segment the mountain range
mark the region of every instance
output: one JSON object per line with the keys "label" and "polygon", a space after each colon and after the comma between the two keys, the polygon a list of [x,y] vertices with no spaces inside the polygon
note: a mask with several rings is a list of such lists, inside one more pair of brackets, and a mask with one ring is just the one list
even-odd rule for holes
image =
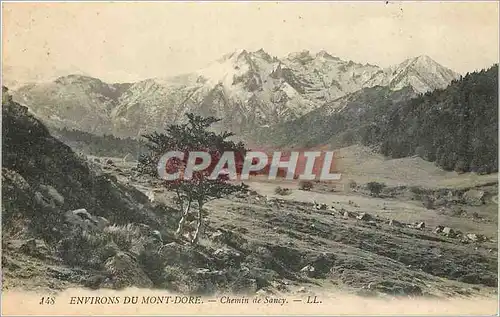
{"label": "mountain range", "polygon": [[489,69],[471,73],[451,82],[446,88],[419,94],[410,85],[396,91],[387,86],[377,86],[360,90],[327,103],[297,119],[265,128],[256,129],[252,136],[254,144],[279,148],[302,147],[319,149],[324,147],[337,149],[356,144],[360,144],[372,147],[385,156],[391,158],[402,158],[416,155],[425,160],[433,162],[444,170],[462,172],[490,173],[498,171],[498,63]]}
{"label": "mountain range", "polygon": [[223,56],[206,67],[190,73],[166,78],[152,78],[133,83],[107,83],[89,76],[71,75],[60,77],[53,81],[27,84],[13,91],[14,99],[29,108],[31,112],[48,125],[58,128],[75,129],[96,134],[111,134],[122,137],[136,137],[147,132],[161,130],[168,124],[182,121],[186,112],[193,112],[204,116],[212,115],[223,119],[217,127],[243,135],[248,134],[260,128],[282,124],[299,118],[326,105],[332,111],[351,95],[368,88],[383,87],[391,92],[409,88],[416,94],[446,87],[453,80],[459,77],[457,73],[439,64],[426,55],[408,59],[399,64],[387,68],[343,60],[324,51],[313,53],[306,51],[293,53],[281,58],[270,55],[261,49],[253,52],[239,50]]}

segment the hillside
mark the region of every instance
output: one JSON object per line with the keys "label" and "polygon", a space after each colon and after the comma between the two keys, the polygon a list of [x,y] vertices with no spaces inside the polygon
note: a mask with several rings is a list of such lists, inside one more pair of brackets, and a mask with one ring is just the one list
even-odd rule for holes
{"label": "hillside", "polygon": [[122,224],[132,221],[139,221],[155,225],[156,219],[151,218],[150,211],[144,205],[148,202],[147,197],[131,187],[121,185],[99,169],[91,162],[73,152],[70,147],[52,137],[46,127],[40,121],[29,114],[26,108],[12,101],[4,86],[2,105],[2,194],[3,222],[4,228],[8,228],[5,232],[17,229],[9,228],[9,224],[21,225],[26,221],[31,223],[38,231],[25,233],[29,235],[40,235],[51,239],[64,236],[62,227],[58,227],[64,217],[64,212],[70,210],[84,208],[92,215],[104,217],[111,221]]}
{"label": "hillside", "polygon": [[340,148],[356,144],[360,144],[378,148],[382,154],[392,158],[401,158],[417,155],[448,171],[489,173],[498,171],[497,165],[498,127],[498,65],[489,69],[469,74],[460,79],[454,80],[448,87],[421,94],[408,87],[398,90],[393,90],[386,86],[366,88],[333,101],[295,120],[268,128],[256,130],[251,136],[256,143],[287,147],[291,146],[310,147],[327,146],[331,148]]}
{"label": "hillside", "polygon": [[52,127],[49,127],[50,132],[54,137],[68,145],[76,152],[82,153],[87,155],[117,157],[126,158],[130,160],[136,160],[145,148],[144,147],[144,142],[130,138],[119,138],[112,135],[98,135],[77,130],[71,130],[64,128],[60,129]]}
{"label": "hillside", "polygon": [[458,80],[453,81],[446,89],[433,91],[410,101],[394,111],[383,126],[379,139],[374,142],[380,143],[381,153],[394,158],[416,155],[430,161],[435,161],[437,165],[446,170],[455,170],[461,172],[472,171],[482,173],[498,172],[498,64],[489,69],[469,74]]}
{"label": "hillside", "polygon": [[13,92],[14,100],[28,107],[31,112],[45,123],[57,128],[62,128],[75,129],[98,134],[111,133],[112,129],[110,125],[111,113],[118,103],[118,98],[131,84],[111,84],[105,83],[96,78],[79,75],[69,75],[58,78],[51,82],[30,84],[22,87]]}
{"label": "hillside", "polygon": [[223,119],[219,127],[241,134],[248,133],[259,127],[271,126],[292,120],[337,99],[365,88],[383,86],[395,91],[407,86],[420,93],[443,87],[459,75],[426,56],[419,56],[385,69],[378,66],[343,60],[324,51],[315,54],[308,51],[292,53],[282,58],[271,56],[262,49],[254,52],[240,50],[227,54],[203,68],[187,74],[165,78],[152,78],[129,84],[107,84],[96,78],[76,75],[62,77],[53,82],[27,85],[14,92],[14,99],[25,105],[48,125],[80,130],[96,134],[111,133],[118,136],[136,137],[147,132],[163,129],[166,124],[181,121],[187,111],[206,116],[212,115]]}
{"label": "hillside", "polygon": [[295,120],[271,127],[258,129],[248,136],[256,143],[284,147],[294,146],[301,147],[315,147],[323,145],[327,145],[332,148],[337,148],[359,143],[364,144],[369,143],[378,124],[382,120],[403,103],[416,95],[412,88],[407,87],[400,90],[393,91],[388,87],[377,86],[372,88],[365,88],[353,93],[330,102],[315,110]]}

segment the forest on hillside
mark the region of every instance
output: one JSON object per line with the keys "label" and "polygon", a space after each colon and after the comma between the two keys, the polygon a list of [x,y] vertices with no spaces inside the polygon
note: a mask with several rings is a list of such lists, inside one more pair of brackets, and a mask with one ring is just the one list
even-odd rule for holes
{"label": "forest on hillside", "polygon": [[498,171],[498,64],[486,70],[467,74],[461,78],[452,82],[447,88],[433,91],[412,99],[395,110],[381,126],[380,136],[376,142],[380,144],[382,154],[395,158],[417,155],[426,160],[435,162],[437,166],[447,170],[454,170],[458,172],[467,172],[490,173]]}
{"label": "forest on hillside", "polygon": [[78,130],[63,128],[50,128],[51,132],[56,138],[70,146],[76,151],[89,155],[116,157],[124,157],[128,154],[131,159],[137,159],[142,152],[146,150],[145,141],[129,138],[121,138],[110,135],[98,135]]}

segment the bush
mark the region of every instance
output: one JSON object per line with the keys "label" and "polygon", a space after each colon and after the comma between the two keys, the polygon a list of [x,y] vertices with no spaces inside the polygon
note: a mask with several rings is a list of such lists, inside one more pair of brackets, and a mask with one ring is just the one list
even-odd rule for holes
{"label": "bush", "polygon": [[151,280],[155,286],[161,286],[165,282],[164,279],[163,273],[165,266],[165,261],[159,253],[152,250],[144,250],[138,255],[138,260],[143,270],[146,274]]}
{"label": "bush", "polygon": [[349,188],[350,188],[352,189],[357,187],[357,184],[354,180],[350,180],[348,183]]}
{"label": "bush", "polygon": [[432,198],[428,196],[424,196],[423,199],[423,204],[426,209],[434,209],[434,202]]}
{"label": "bush", "polygon": [[303,180],[299,182],[299,190],[310,191],[313,187],[313,183],[311,181],[307,181]]}
{"label": "bush", "polygon": [[57,249],[58,255],[63,259],[66,264],[73,266],[90,267],[88,268],[100,269],[108,257],[113,256],[116,250],[108,247],[112,241],[106,235],[80,230],[75,230],[59,242]]}
{"label": "bush", "polygon": [[104,229],[104,232],[109,239],[116,243],[121,250],[130,250],[135,241],[140,238],[141,234],[138,228],[131,224],[128,224],[123,226],[115,225],[109,226]]}
{"label": "bush", "polygon": [[282,195],[290,195],[291,193],[291,189],[287,188],[283,188],[279,186],[275,188],[275,194]]}
{"label": "bush", "polygon": [[141,230],[139,227],[132,224],[122,225],[124,226],[115,225],[109,226],[104,229],[104,234],[119,247],[120,250],[125,251],[129,251],[134,254],[138,255],[145,250],[154,249],[157,245],[146,232],[141,232]]}
{"label": "bush", "polygon": [[366,184],[367,188],[370,192],[370,195],[375,196],[379,196],[383,188],[387,186],[383,183],[375,182],[370,182]]}

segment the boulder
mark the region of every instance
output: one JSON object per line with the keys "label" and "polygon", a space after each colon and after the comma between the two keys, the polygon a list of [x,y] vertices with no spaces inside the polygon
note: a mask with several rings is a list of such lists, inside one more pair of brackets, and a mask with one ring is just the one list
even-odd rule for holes
{"label": "boulder", "polygon": [[92,229],[97,229],[98,220],[89,213],[84,209],[76,209],[78,210],[69,211],[65,213],[65,221],[71,225],[79,227],[85,230]]}
{"label": "boulder", "polygon": [[484,191],[472,189],[471,189],[466,192],[462,196],[466,203],[470,204],[471,205],[482,205],[484,202],[484,195],[485,195]]}
{"label": "boulder", "polygon": [[470,233],[466,235],[466,238],[471,241],[474,242],[478,242],[482,240],[482,236],[479,235],[474,233]]}
{"label": "boulder", "polygon": [[442,232],[444,228],[444,226],[438,225],[433,231],[433,233],[438,234]]}
{"label": "boulder", "polygon": [[237,267],[241,264],[242,258],[242,257],[241,253],[232,249],[228,248],[222,248],[215,250],[213,254],[214,256],[217,260],[218,264],[222,267]]}
{"label": "boulder", "polygon": [[455,236],[455,232],[452,228],[448,227],[444,227],[442,231],[442,234],[448,237],[453,237]]}
{"label": "boulder", "polygon": [[328,207],[327,204],[321,203],[319,204],[315,203],[315,209],[318,210],[327,210]]}
{"label": "boulder", "polygon": [[110,221],[103,217],[99,216],[97,218],[97,224],[96,224],[98,229],[102,230],[106,227],[110,225]]}
{"label": "boulder", "polygon": [[353,218],[354,216],[351,212],[347,211],[345,211],[343,215],[343,218],[346,219]]}
{"label": "boulder", "polygon": [[313,277],[315,274],[315,268],[311,265],[307,265],[301,269],[300,272],[307,274],[309,277]]}
{"label": "boulder", "polygon": [[49,198],[54,202],[56,206],[62,206],[64,203],[64,197],[53,187],[49,185],[40,185],[40,189],[41,189],[44,195],[44,196]]}
{"label": "boulder", "polygon": [[195,293],[212,293],[216,291],[219,285],[223,285],[227,283],[227,273],[222,270],[212,270],[205,268],[197,268],[192,271],[192,282],[190,286],[191,291]]}
{"label": "boulder", "polygon": [[71,211],[74,215],[78,216],[83,219],[92,219],[92,215],[88,212],[86,211],[88,210],[81,208],[83,209],[79,209]]}
{"label": "boulder", "polygon": [[151,280],[141,268],[137,261],[127,254],[123,252],[119,252],[114,256],[110,257],[105,263],[105,270],[111,275],[111,279],[110,283],[113,288],[118,289],[127,287],[150,288],[154,285]]}
{"label": "boulder", "polygon": [[423,222],[419,222],[415,224],[415,228],[417,229],[421,229],[425,228],[425,223]]}
{"label": "boulder", "polygon": [[368,221],[373,219],[373,218],[370,214],[366,213],[360,213],[356,218],[359,220]]}
{"label": "boulder", "polygon": [[170,265],[174,265],[178,266],[182,268],[188,268],[204,266],[208,266],[214,260],[203,253],[197,250],[193,247],[183,246],[175,242],[171,242],[162,246],[161,247],[158,252],[162,258],[166,263]]}

